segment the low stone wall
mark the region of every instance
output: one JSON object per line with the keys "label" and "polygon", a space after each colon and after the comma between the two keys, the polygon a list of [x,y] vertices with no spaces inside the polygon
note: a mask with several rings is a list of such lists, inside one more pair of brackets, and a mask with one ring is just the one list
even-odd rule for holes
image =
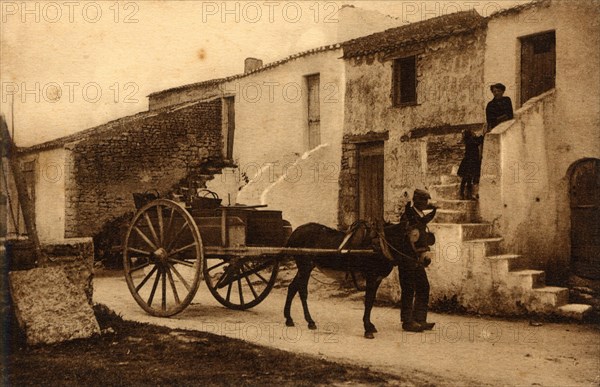
{"label": "low stone wall", "polygon": [[94,246],[92,238],[70,238],[58,243],[44,245],[42,249],[45,254],[51,259],[50,266],[57,266],[62,267],[67,275],[68,279],[78,286],[83,289],[89,304],[93,305],[93,292]]}
{"label": "low stone wall", "polygon": [[[94,255],[94,247],[92,238],[70,238],[60,242],[43,245],[42,251],[48,259],[48,267],[63,267],[68,275],[69,279],[83,290],[87,298],[89,304],[92,305],[93,289],[92,283],[93,277]],[[33,253],[33,244],[27,239],[11,239],[2,241],[2,265],[3,273],[32,270],[38,266]]]}

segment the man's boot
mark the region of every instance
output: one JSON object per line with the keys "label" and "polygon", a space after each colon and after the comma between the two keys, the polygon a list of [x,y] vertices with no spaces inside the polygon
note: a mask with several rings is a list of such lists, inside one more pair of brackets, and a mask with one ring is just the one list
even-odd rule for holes
{"label": "man's boot", "polygon": [[420,324],[414,321],[409,321],[411,322],[405,322],[402,324],[402,328],[404,331],[415,332],[422,332],[424,329]]}
{"label": "man's boot", "polygon": [[465,199],[463,200],[473,200],[473,188],[472,184],[467,184],[466,191]]}
{"label": "man's boot", "polygon": [[474,200],[478,200],[479,198],[479,184],[474,184],[473,187],[473,196]]}
{"label": "man's boot", "polygon": [[432,330],[435,325],[435,323],[429,322],[418,322],[424,330]]}

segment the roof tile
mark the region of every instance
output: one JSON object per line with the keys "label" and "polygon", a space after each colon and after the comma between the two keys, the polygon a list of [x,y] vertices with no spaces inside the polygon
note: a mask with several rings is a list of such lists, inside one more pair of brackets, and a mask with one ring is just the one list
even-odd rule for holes
{"label": "roof tile", "polygon": [[413,43],[428,41],[439,38],[472,31],[486,24],[486,19],[480,15],[474,10],[449,14],[394,28],[359,38],[343,43],[344,55],[344,59],[360,56],[373,54],[379,52],[386,52]]}

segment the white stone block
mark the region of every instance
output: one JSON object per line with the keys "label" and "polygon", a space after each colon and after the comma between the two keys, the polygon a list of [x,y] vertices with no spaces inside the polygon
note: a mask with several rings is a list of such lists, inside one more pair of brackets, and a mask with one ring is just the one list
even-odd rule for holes
{"label": "white stone block", "polygon": [[83,287],[69,279],[64,267],[51,267],[47,268],[37,268],[25,271],[14,271],[9,273],[10,289],[16,316],[20,326],[24,331],[29,345],[50,344],[74,339],[87,338],[100,333],[100,329],[91,306],[88,301]]}

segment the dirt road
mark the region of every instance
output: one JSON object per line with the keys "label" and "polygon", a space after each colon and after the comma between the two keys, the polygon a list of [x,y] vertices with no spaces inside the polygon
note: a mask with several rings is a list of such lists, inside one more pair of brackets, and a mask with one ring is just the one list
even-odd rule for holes
{"label": "dirt road", "polygon": [[263,303],[248,311],[235,311],[227,309],[214,300],[203,283],[193,303],[182,313],[172,318],[158,318],[147,315],[134,301],[122,276],[111,275],[96,278],[94,284],[94,301],[108,306],[126,319],[184,329],[205,331],[236,338],[297,353],[303,353],[339,361],[349,362],[409,378],[418,384],[430,383],[450,385],[597,386],[600,382],[600,330],[594,326],[574,324],[544,324],[540,326],[531,326],[528,321],[509,321],[487,318],[434,314],[429,319],[437,323],[433,331],[425,333],[408,333],[401,330],[399,322],[399,310],[388,307],[376,307],[372,318],[379,331],[375,340],[364,339],[362,324],[362,299],[358,297],[332,297],[321,291],[310,294],[311,313],[318,326],[316,331],[307,330],[298,299],[292,310],[297,327],[286,328],[282,314],[285,297],[285,288],[275,288]]}

